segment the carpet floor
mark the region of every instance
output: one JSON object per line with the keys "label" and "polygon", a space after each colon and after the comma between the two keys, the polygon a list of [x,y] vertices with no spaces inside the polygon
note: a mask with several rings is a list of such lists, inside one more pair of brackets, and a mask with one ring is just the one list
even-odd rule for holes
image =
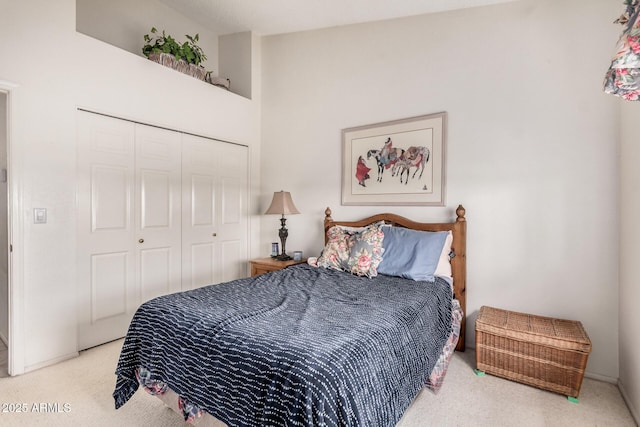
{"label": "carpet floor", "polygon": [[[471,350],[454,354],[444,385],[437,395],[425,389],[420,393],[396,427],[459,426],[491,426],[555,426],[562,427],[581,426],[637,426],[615,385],[584,378],[579,404],[569,402],[566,397],[491,376],[477,377],[473,372],[475,353]],[[112,395],[115,379],[114,371],[123,340],[119,340],[81,352],[80,357],[16,377],[0,378],[0,426],[7,426],[157,426],[184,426],[182,419],[159,400],[140,389],[125,406],[115,411]]]}

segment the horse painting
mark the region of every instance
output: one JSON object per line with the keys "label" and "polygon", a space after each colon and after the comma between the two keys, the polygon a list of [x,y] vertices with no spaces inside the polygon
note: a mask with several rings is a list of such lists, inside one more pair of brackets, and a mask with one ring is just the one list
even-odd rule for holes
{"label": "horse painting", "polygon": [[367,151],[367,159],[371,159],[373,157],[375,158],[377,165],[377,181],[380,182],[381,180],[382,173],[384,172],[384,166],[381,164],[380,159],[380,150],[374,149],[372,149]]}
{"label": "horse painting", "polygon": [[366,164],[362,156],[359,156],[356,166],[356,172],[355,176],[358,181],[359,185],[366,187],[366,180],[370,178],[369,171],[371,170]]}
{"label": "horse painting", "polygon": [[385,169],[392,167],[401,157],[404,153],[405,150],[393,147],[391,138],[388,138],[381,150],[370,150],[366,153],[369,160],[372,156],[376,159],[378,172],[377,181],[382,183],[382,177]]}
{"label": "horse painting", "polygon": [[420,173],[418,179],[421,179],[426,164],[430,157],[430,151],[428,148],[421,146],[416,147],[412,146],[402,153],[402,156],[398,159],[393,168],[392,175],[394,176],[399,173],[400,183],[403,183],[403,175],[406,173],[406,178],[404,181],[404,185],[408,184],[408,181],[410,172],[410,168],[415,167],[416,169],[411,177],[414,178],[419,169]]}

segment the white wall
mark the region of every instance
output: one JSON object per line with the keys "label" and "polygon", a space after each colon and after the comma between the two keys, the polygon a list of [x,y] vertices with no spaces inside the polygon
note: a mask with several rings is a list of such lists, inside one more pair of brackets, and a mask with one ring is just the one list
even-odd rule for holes
{"label": "white wall", "polygon": [[252,100],[252,87],[251,74],[253,69],[252,60],[252,55],[253,49],[251,49],[254,39],[253,34],[249,32],[219,36],[219,57],[220,67],[219,76],[231,79],[230,88],[233,92]]}
{"label": "white wall", "polygon": [[637,219],[637,214],[640,210],[640,170],[637,166],[640,162],[640,146],[638,139],[640,132],[640,104],[620,101],[622,105],[621,112],[621,144],[620,157],[621,161],[620,206],[620,313],[619,321],[620,361],[620,375],[619,386],[637,422],[640,422],[640,343],[637,327],[640,323],[640,311],[637,304],[640,300],[640,287],[638,282],[640,275],[640,265],[638,261],[640,254],[638,243],[640,239],[640,225]]}
{"label": "white wall", "polygon": [[[387,209],[417,220],[451,220],[458,202],[467,207],[468,229],[468,345],[474,346],[474,322],[480,306],[486,305],[550,316],[582,320],[594,344],[587,368],[591,375],[613,381],[618,378],[618,225],[617,168],[618,112],[616,100],[602,92],[601,85],[620,29],[611,22],[622,12],[619,0],[525,0],[518,2],[409,18],[263,38],[262,212],[267,208],[273,191],[288,190],[302,214],[288,217],[288,251],[302,249],[306,255],[317,255],[322,247],[323,210],[330,205],[335,219],[354,219]],[[341,207],[341,129],[442,111],[448,112],[447,207]],[[277,237],[278,219],[267,215],[262,220],[261,254],[266,256]]]}
{"label": "white wall", "polygon": [[[2,1],[0,20],[0,57],[12,59],[0,61],[0,79],[19,85],[12,93],[12,149],[17,160],[14,165],[21,197],[24,232],[24,242],[17,242],[24,261],[23,335],[24,345],[20,362],[29,370],[75,354],[77,348],[76,333],[76,108],[81,107],[147,123],[248,145],[259,157],[260,101],[254,102],[154,63],[144,58],[75,32],[75,0],[33,0],[28,2]],[[32,221],[33,207],[47,207],[48,224],[35,226]],[[252,220],[252,231],[259,232],[259,221],[256,216]],[[252,189],[259,186],[258,177],[251,173]],[[59,49],[42,49],[45,40],[48,47],[64,47]],[[254,171],[259,160],[254,159],[251,165]],[[255,208],[250,205],[250,213],[255,214]]]}

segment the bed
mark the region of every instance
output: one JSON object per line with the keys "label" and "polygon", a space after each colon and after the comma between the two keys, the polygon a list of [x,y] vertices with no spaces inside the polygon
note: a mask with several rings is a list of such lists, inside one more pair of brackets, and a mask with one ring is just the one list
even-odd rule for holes
{"label": "bed", "polygon": [[[392,214],[380,214],[357,221],[334,221],[328,207],[325,213],[325,249],[315,265],[302,264],[271,273],[156,298],[143,304],[135,314],[124,342],[116,372],[117,378],[113,396],[117,410],[140,388],[159,397],[188,421],[198,425],[234,426],[283,425],[320,426],[394,426],[421,389],[425,386],[437,392],[442,383],[453,348],[464,350],[466,255],[466,221],[464,208],[459,205],[452,223],[420,223]],[[451,277],[434,275],[418,280],[383,273],[383,263],[368,262],[366,245],[397,233],[402,236],[415,230],[437,237],[451,245],[446,255]],[[327,268],[335,259],[329,256],[337,235],[348,240],[352,256],[356,247],[360,256],[349,268]],[[389,251],[393,246],[389,244],[379,251]],[[384,252],[377,256],[384,262]],[[445,253],[446,244],[439,249]]]}

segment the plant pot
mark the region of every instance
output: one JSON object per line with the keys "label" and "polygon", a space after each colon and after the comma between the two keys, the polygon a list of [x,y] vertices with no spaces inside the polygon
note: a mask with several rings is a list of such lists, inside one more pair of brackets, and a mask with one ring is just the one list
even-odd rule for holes
{"label": "plant pot", "polygon": [[200,80],[205,80],[206,71],[203,66],[198,66],[194,64],[188,64],[188,69],[186,73]]}
{"label": "plant pot", "polygon": [[177,62],[176,58],[172,55],[164,53],[151,53],[148,58],[148,59],[160,64],[166,66],[170,68],[177,69]]}
{"label": "plant pot", "polygon": [[173,55],[165,53],[151,53],[148,58],[149,59],[155,62],[173,69],[201,80],[205,80],[206,71],[203,67],[188,63],[183,60],[177,60]]}

